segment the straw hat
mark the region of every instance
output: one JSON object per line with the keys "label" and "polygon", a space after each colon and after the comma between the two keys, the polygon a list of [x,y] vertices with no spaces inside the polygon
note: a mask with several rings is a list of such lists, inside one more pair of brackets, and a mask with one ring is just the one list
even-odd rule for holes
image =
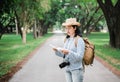
{"label": "straw hat", "polygon": [[62,26],[64,26],[75,25],[80,26],[81,24],[75,20],[77,19],[75,18],[68,18],[70,19],[66,19],[66,20],[63,24],[62,22]]}

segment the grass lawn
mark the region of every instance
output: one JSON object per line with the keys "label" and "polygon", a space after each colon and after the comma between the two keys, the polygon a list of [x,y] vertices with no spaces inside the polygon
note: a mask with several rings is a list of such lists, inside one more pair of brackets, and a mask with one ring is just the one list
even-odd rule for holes
{"label": "grass lawn", "polygon": [[11,34],[7,35],[8,34],[3,35],[2,39],[0,41],[0,77],[8,72],[9,72],[10,68],[13,66],[14,66],[26,56],[30,54],[29,53],[33,51],[36,47],[43,43],[45,40],[51,36],[53,35],[49,33],[49,34],[44,35],[44,36],[39,38],[35,40],[34,38],[33,40],[33,36],[32,34],[28,34],[27,37],[27,43],[25,44],[23,44],[21,39],[20,35]]}
{"label": "grass lawn", "polygon": [[115,49],[110,47],[109,44],[109,34],[107,33],[99,33],[95,32],[93,33],[87,38],[91,39],[89,40],[95,44],[96,51],[95,49],[96,55],[97,55],[102,58],[109,63],[115,67],[120,70],[120,49]]}

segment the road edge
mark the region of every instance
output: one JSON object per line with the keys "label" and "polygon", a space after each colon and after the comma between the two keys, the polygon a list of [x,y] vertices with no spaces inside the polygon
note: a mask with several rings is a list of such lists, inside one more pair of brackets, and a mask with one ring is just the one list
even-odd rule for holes
{"label": "road edge", "polygon": [[120,70],[117,69],[104,60],[101,58],[97,56],[95,56],[96,60],[97,60],[101,63],[113,73],[119,78],[120,78]]}

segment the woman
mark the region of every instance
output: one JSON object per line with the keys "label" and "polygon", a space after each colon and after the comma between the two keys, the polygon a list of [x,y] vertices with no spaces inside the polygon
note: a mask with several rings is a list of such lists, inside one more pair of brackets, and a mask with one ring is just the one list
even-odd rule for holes
{"label": "woman", "polygon": [[[66,79],[67,82],[83,82],[83,73],[84,71],[82,62],[85,49],[85,44],[82,38],[81,39],[80,29],[79,31],[78,26],[80,26],[80,23],[76,21],[76,18],[71,18],[67,19],[65,23],[64,23],[61,25],[65,27],[67,33],[66,40],[64,44],[64,48],[60,50],[56,49],[58,48],[53,48],[54,52],[55,50],[56,55],[57,55],[64,58],[64,63],[60,64],[61,69],[62,68],[65,67],[65,71]],[[80,36],[77,41],[78,41],[77,44],[77,46],[75,46],[75,38],[78,36]]]}

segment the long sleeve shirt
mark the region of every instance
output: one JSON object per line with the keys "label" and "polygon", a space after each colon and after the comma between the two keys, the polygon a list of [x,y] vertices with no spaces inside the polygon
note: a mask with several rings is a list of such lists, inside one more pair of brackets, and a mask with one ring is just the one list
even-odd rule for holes
{"label": "long sleeve shirt", "polygon": [[[76,47],[75,42],[75,38],[71,38],[71,37],[67,39],[64,44],[64,49],[70,50],[68,51],[70,52],[66,55],[65,60],[71,63],[70,64],[69,66],[66,66],[66,70],[70,70],[81,69],[83,68],[83,64],[82,63],[85,49],[85,44],[82,38],[78,38],[77,45]],[[63,57],[64,55],[61,51],[57,51],[55,52],[57,56]]]}

